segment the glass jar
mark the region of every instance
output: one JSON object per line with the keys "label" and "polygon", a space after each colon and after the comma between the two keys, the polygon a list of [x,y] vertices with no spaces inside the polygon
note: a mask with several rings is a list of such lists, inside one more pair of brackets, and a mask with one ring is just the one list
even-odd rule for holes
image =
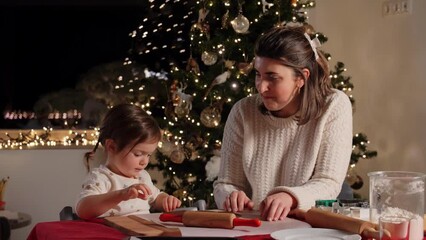
{"label": "glass jar", "polygon": [[402,218],[409,219],[409,239],[423,239],[424,196],[425,174],[416,172],[394,171],[379,171],[368,173],[369,179],[369,191],[370,213],[370,221],[378,224],[380,218],[400,219]]}

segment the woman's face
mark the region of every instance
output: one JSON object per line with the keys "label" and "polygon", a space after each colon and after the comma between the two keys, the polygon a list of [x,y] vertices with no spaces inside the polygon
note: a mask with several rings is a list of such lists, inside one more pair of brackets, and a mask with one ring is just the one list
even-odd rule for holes
{"label": "woman's face", "polygon": [[119,175],[127,177],[138,177],[143,169],[144,170],[149,162],[151,154],[155,151],[158,145],[158,141],[138,143],[133,148],[133,144],[128,144],[124,149],[120,151],[115,151],[116,147],[114,143],[110,138],[106,141],[111,140],[111,145],[109,148],[107,142],[108,159],[107,166],[111,171]]}
{"label": "woman's face", "polygon": [[283,65],[277,60],[265,57],[256,57],[255,60],[254,66],[256,73],[256,77],[255,82],[258,93],[260,94],[265,107],[275,116],[280,117],[288,117],[293,115],[298,111],[299,105],[299,98],[298,89],[303,86],[304,80],[300,77],[296,77],[292,68]]}

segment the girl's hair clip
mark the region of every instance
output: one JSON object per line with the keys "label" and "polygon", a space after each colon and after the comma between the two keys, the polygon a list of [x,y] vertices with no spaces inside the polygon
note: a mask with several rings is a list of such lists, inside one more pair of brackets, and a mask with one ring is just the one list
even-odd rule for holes
{"label": "girl's hair clip", "polygon": [[321,46],[321,44],[318,38],[316,36],[315,38],[311,40],[311,39],[309,35],[310,34],[304,33],[304,35],[310,44],[311,47],[315,55],[315,57],[316,61],[319,57],[317,50],[317,48]]}

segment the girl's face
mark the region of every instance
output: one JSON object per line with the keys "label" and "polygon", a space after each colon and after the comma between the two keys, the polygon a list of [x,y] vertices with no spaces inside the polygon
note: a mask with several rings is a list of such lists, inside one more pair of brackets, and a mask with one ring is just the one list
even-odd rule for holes
{"label": "girl's face", "polygon": [[145,169],[149,161],[152,154],[156,149],[158,145],[158,141],[138,143],[133,148],[133,143],[129,144],[121,151],[116,151],[117,147],[112,139],[106,139],[106,147],[108,158],[107,163],[107,167],[113,172],[119,175],[127,177],[138,177],[141,171]]}
{"label": "girl's face", "polygon": [[288,117],[293,115],[298,111],[300,99],[299,98],[298,89],[302,87],[304,83],[303,78],[295,76],[294,70],[291,68],[283,65],[277,60],[265,57],[256,57],[255,60],[254,67],[256,71],[256,76],[255,83],[258,93],[260,94],[265,107],[275,116],[280,117]]}

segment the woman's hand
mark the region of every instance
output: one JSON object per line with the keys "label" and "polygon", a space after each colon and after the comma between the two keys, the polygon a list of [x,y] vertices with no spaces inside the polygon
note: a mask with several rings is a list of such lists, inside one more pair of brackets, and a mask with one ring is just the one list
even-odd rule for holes
{"label": "woman's hand", "polygon": [[148,198],[152,193],[150,188],[145,184],[134,184],[129,187],[122,190],[123,200],[124,201],[131,199],[138,198],[140,198],[144,200],[147,200]]}
{"label": "woman's hand", "polygon": [[261,215],[262,219],[269,221],[274,221],[281,220],[285,219],[291,209],[296,206],[297,201],[293,196],[288,193],[284,192],[280,192],[268,196],[262,201],[259,208]]}
{"label": "woman's hand", "polygon": [[253,209],[254,204],[248,196],[242,191],[234,191],[227,197],[223,205],[224,209],[227,211],[236,213],[237,212],[243,211],[245,209]]}
{"label": "woman's hand", "polygon": [[181,201],[177,198],[173,196],[169,195],[168,195],[162,199],[162,207],[164,212],[170,212],[181,206]]}

